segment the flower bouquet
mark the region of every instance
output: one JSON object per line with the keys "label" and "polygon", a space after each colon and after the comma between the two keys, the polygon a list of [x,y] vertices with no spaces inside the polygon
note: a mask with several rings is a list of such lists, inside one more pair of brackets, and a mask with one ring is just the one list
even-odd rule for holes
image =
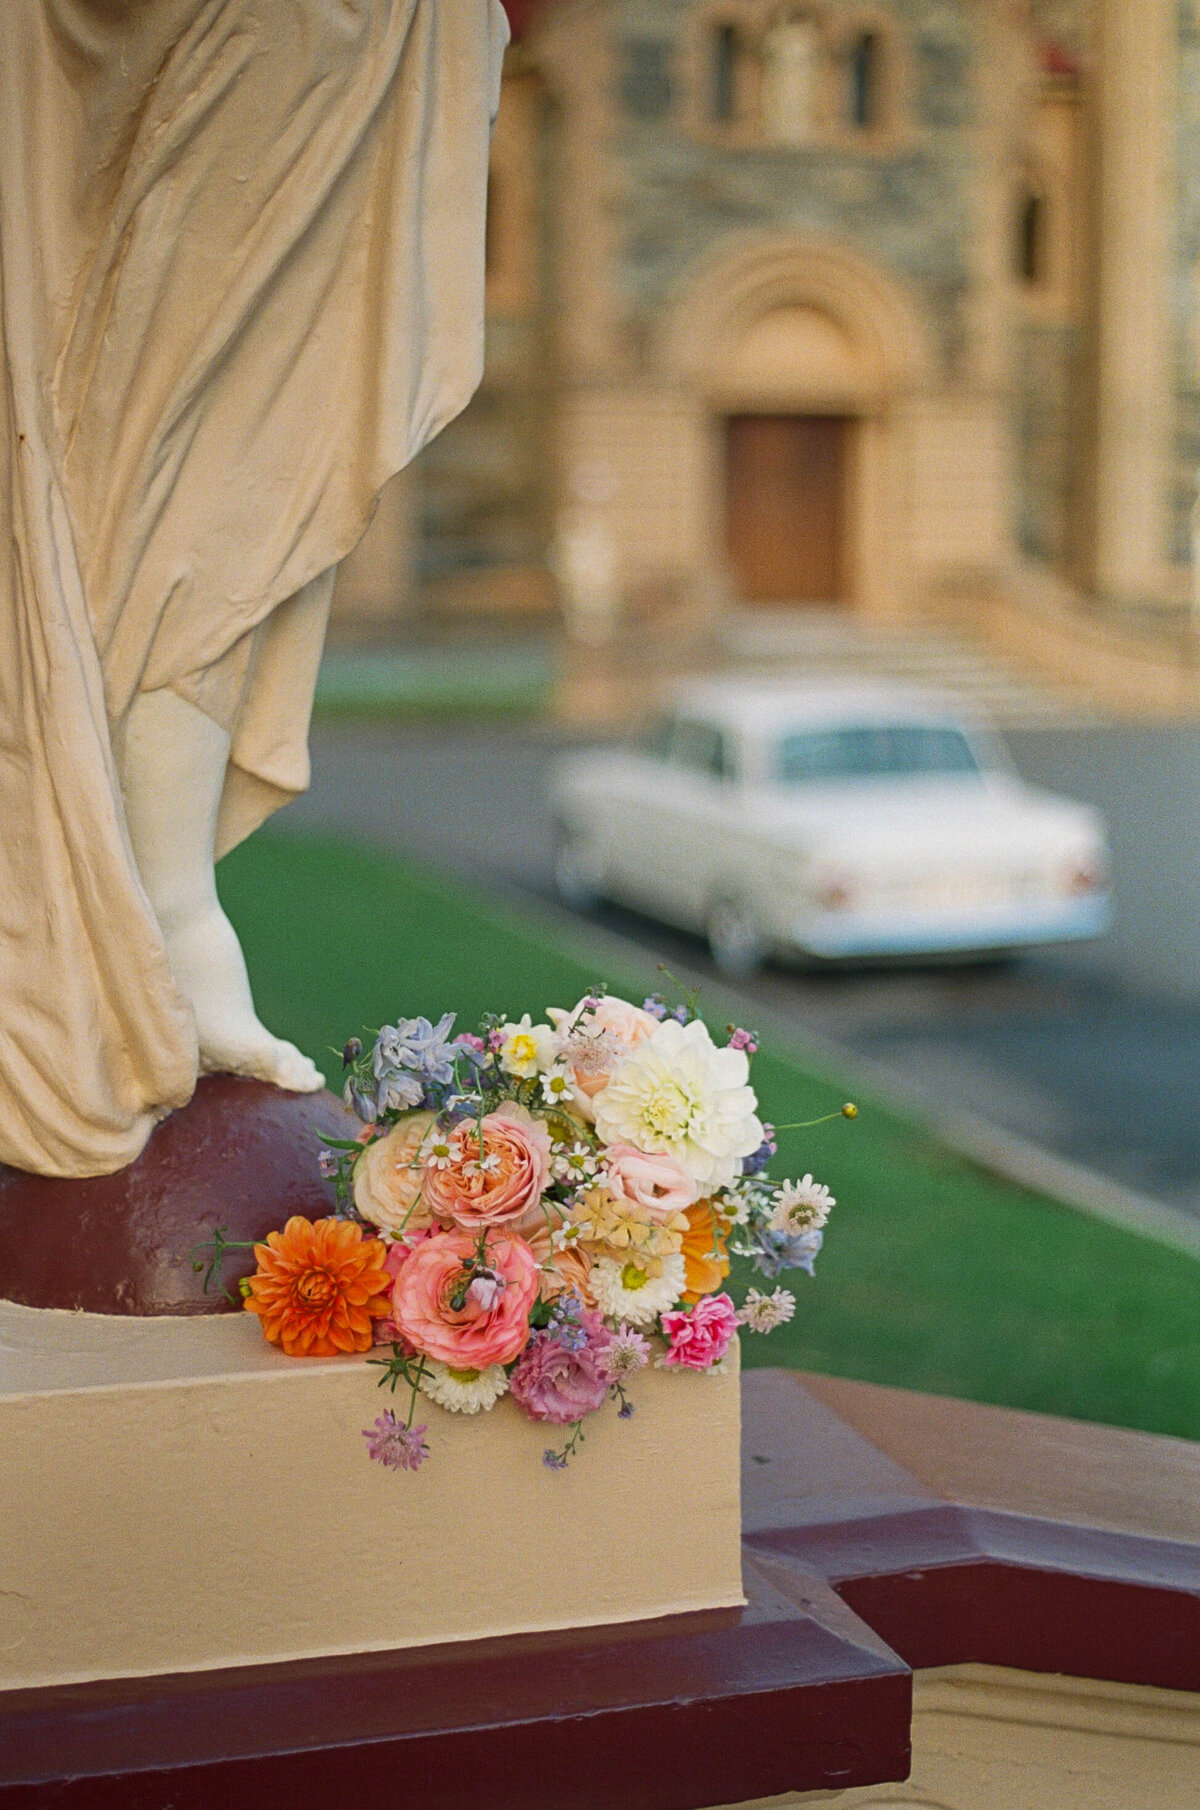
{"label": "flower bouquet", "polygon": [[[328,1144],[321,1166],[337,1185],[338,1214],[315,1224],[297,1217],[256,1247],[257,1272],[242,1285],[247,1309],[259,1316],[265,1337],[293,1357],[376,1351],[381,1383],[405,1389],[406,1411],[389,1408],[365,1432],[370,1458],[394,1469],[416,1470],[428,1453],[420,1396],[465,1416],[487,1411],[506,1393],[530,1419],[563,1431],[543,1456],[548,1469],[561,1470],[578,1447],[587,1417],[612,1400],[621,1419],[633,1416],[630,1382],[645,1365],[710,1373],[722,1368],[739,1327],[765,1334],[792,1318],[795,1297],[777,1282],[784,1269],[812,1271],[833,1199],[811,1176],[777,1186],[764,1173],[776,1149],[773,1129],[760,1121],[748,1073],[755,1037],[733,1026],[720,1046],[690,1004],[671,1011],[657,995],[640,1006],[597,992],[537,1023],[486,1018],[478,1033],[453,1034],[454,1014],[384,1027],[369,1048],[353,1038],[343,1053],[346,1100],[364,1124],[358,1138]],[[731,1253],[748,1257],[774,1288],[750,1288],[739,1307],[725,1288]]]}

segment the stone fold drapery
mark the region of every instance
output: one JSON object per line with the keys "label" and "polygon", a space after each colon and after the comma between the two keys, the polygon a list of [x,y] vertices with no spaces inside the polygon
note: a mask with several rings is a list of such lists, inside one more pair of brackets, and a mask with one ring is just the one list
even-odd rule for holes
{"label": "stone fold drapery", "polygon": [[220,828],[222,852],[307,783],[306,730],[333,569],[364,531],[382,485],[467,402],[481,375],[487,152],[507,28],[498,0],[18,0],[0,7],[0,818],[0,1160],[33,1171],[80,1175],[110,1171],[134,1159],[161,1112],[188,1100],[197,1075],[196,1033],[133,862],[114,758],[125,714],[138,692],[168,686],[192,697],[241,643],[248,654]]}

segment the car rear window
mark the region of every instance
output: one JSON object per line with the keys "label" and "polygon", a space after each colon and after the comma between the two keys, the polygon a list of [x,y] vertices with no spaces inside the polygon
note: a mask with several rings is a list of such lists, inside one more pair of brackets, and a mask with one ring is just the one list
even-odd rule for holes
{"label": "car rear window", "polygon": [[980,766],[965,735],[956,729],[922,725],[870,725],[789,733],[779,741],[776,765],[777,778],[786,784],[865,778],[978,774]]}

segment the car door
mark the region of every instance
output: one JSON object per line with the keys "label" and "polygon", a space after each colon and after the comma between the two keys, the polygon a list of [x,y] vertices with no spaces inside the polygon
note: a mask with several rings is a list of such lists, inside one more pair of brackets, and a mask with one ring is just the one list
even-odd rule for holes
{"label": "car door", "polygon": [[727,851],[737,783],[733,744],[728,734],[717,724],[681,716],[672,725],[657,797],[649,804],[641,831],[647,850],[643,880],[646,905],[679,923],[700,926],[705,920],[716,879],[728,861]]}

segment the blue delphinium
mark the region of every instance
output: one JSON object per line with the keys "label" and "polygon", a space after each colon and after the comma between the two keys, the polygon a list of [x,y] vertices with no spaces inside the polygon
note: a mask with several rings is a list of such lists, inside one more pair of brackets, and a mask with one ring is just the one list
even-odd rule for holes
{"label": "blue delphinium", "polygon": [[436,1026],[424,1017],[399,1020],[395,1026],[385,1026],[378,1035],[373,1054],[373,1067],[377,1079],[381,1079],[385,1072],[395,1069],[409,1072],[428,1085],[448,1085],[454,1077],[454,1062],[463,1052],[448,1039],[457,1015],[451,1012],[444,1015]]}
{"label": "blue delphinium", "polygon": [[777,1153],[777,1144],[774,1134],[774,1126],[764,1122],[763,1126],[764,1138],[759,1147],[750,1155],[742,1159],[741,1169],[744,1176],[753,1176],[761,1173]]}
{"label": "blue delphinium", "polygon": [[810,1229],[798,1234],[792,1234],[763,1227],[755,1230],[750,1251],[755,1268],[767,1277],[775,1279],[786,1269],[801,1269],[811,1276],[814,1274],[814,1262],[824,1240],[821,1229]]}

